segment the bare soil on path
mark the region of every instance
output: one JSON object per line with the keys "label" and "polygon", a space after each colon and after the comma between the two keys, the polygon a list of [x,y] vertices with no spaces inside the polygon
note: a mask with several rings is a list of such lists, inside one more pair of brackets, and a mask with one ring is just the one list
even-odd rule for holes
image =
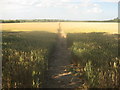
{"label": "bare soil on path", "polygon": [[71,72],[68,71],[67,68],[68,67],[71,65],[70,60],[70,53],[67,48],[67,44],[66,37],[65,39],[62,35],[58,35],[58,38],[57,43],[55,48],[55,52],[54,52],[53,56],[50,61],[48,70],[46,74],[45,79],[44,88],[78,88],[81,84],[81,80],[77,77],[72,75]]}

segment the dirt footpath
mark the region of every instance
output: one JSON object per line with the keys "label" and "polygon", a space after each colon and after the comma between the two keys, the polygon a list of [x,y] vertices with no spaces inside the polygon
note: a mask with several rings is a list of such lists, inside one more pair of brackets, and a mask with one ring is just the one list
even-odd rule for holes
{"label": "dirt footpath", "polygon": [[63,37],[63,35],[58,35],[59,39],[58,37],[56,48],[55,46],[55,51],[53,55],[53,56],[50,61],[52,61],[49,64],[49,68],[46,74],[44,88],[78,88],[81,84],[81,80],[71,74],[71,72],[67,71],[67,67],[71,66],[70,65],[70,54],[67,48],[67,44],[66,37]]}

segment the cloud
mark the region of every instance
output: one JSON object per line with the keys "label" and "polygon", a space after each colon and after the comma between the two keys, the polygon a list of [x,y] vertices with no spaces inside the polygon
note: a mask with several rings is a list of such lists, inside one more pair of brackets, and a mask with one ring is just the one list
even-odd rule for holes
{"label": "cloud", "polygon": [[[93,17],[94,18],[99,16],[101,17],[105,17],[101,15],[104,15],[108,18],[108,16],[113,15],[114,16],[118,14],[114,13],[111,13],[108,15],[109,11],[110,12],[118,11],[115,9],[114,11],[114,5],[115,5],[114,3],[116,3],[120,0],[0,0],[0,7],[3,7],[1,8],[0,9],[0,15],[3,15],[3,18],[21,18],[63,18],[78,19],[81,18],[82,20],[84,16],[85,20],[87,16],[89,18]],[[100,2],[105,2],[106,7],[102,7],[103,3]],[[113,5],[110,3],[113,3]],[[101,12],[105,11],[104,12],[104,13]],[[107,7],[107,12],[106,10]],[[105,15],[106,13],[107,15]],[[109,6],[111,7],[108,7]]]}
{"label": "cloud", "polygon": [[[91,2],[94,0],[73,0],[75,1],[71,0],[39,0],[36,4],[35,2],[33,3],[35,7],[42,8],[63,8],[64,9],[65,8],[66,9],[73,14],[76,14],[80,12],[83,13],[102,13],[102,11],[103,11],[99,5],[94,2]],[[83,11],[84,8],[85,11]]]}
{"label": "cloud", "polygon": [[[22,8],[25,9],[27,8],[25,7],[30,8],[28,7],[32,8],[36,7],[37,8],[60,8],[67,9],[73,13],[74,11],[74,13],[79,12],[95,13],[101,13],[102,11],[102,10],[99,6],[99,5],[94,2],[96,0],[1,0],[0,3],[0,5],[2,5],[10,11],[11,10],[16,10],[20,11],[18,10]],[[101,1],[114,1],[112,0],[98,0]],[[86,9],[86,11],[82,11],[85,7]]]}
{"label": "cloud", "polygon": [[101,9],[97,7],[93,7],[95,8],[88,9],[87,12],[90,13],[102,13],[102,9]]}
{"label": "cloud", "polygon": [[[20,6],[18,5],[28,6],[32,5],[30,6],[44,7],[65,7],[63,8],[69,7],[74,8],[78,8],[82,6],[82,7],[86,7],[90,5],[92,1],[95,1],[93,0],[1,0],[0,3],[1,6],[3,4],[5,6],[10,6],[15,5],[13,4]],[[110,1],[108,0],[103,0],[106,1]]]}
{"label": "cloud", "polygon": [[96,0],[98,1],[94,0],[1,0],[0,3],[0,5],[3,4],[6,6],[9,5],[17,4],[18,5],[27,6],[31,6],[29,5],[39,7],[45,7],[43,8],[48,7],[64,7],[69,8],[70,7],[74,8],[78,8],[82,6],[83,7],[85,7],[91,4],[91,3],[100,2],[117,2],[120,0]]}
{"label": "cloud", "polygon": [[118,3],[120,0],[101,0],[101,2],[114,2]]}
{"label": "cloud", "polygon": [[75,1],[71,0],[40,0],[40,2],[39,2],[34,6],[38,7],[42,7],[46,8],[50,7],[54,7],[57,8],[55,7],[68,8],[73,8],[77,9],[78,8],[82,8],[90,6],[94,6],[90,4],[92,3],[90,1],[92,0],[73,0]]}
{"label": "cloud", "polygon": [[86,12],[89,13],[97,13],[95,14],[99,13],[102,13],[104,11],[102,10],[100,5],[95,3],[90,3],[87,7],[87,8]]}

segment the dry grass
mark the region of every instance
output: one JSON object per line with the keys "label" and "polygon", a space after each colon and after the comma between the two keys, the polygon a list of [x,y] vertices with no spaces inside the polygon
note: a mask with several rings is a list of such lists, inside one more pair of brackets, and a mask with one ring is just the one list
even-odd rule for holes
{"label": "dry grass", "polygon": [[[104,23],[94,22],[96,23],[92,22],[62,22],[61,25],[62,25],[62,29],[67,33],[71,33],[86,32],[103,32],[114,33],[118,33],[118,24],[116,23]],[[6,23],[2,24],[2,29],[0,28],[1,30],[5,30],[18,31],[42,31],[55,32],[56,34],[58,27],[58,22],[44,22],[42,23]],[[1,27],[1,23],[0,25]]]}

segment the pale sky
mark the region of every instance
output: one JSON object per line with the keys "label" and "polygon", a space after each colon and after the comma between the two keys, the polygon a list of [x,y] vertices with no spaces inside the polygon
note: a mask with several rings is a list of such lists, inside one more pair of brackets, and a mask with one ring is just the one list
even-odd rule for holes
{"label": "pale sky", "polygon": [[118,1],[120,0],[0,0],[0,19],[59,19],[76,20],[107,20],[112,19],[118,17]]}

